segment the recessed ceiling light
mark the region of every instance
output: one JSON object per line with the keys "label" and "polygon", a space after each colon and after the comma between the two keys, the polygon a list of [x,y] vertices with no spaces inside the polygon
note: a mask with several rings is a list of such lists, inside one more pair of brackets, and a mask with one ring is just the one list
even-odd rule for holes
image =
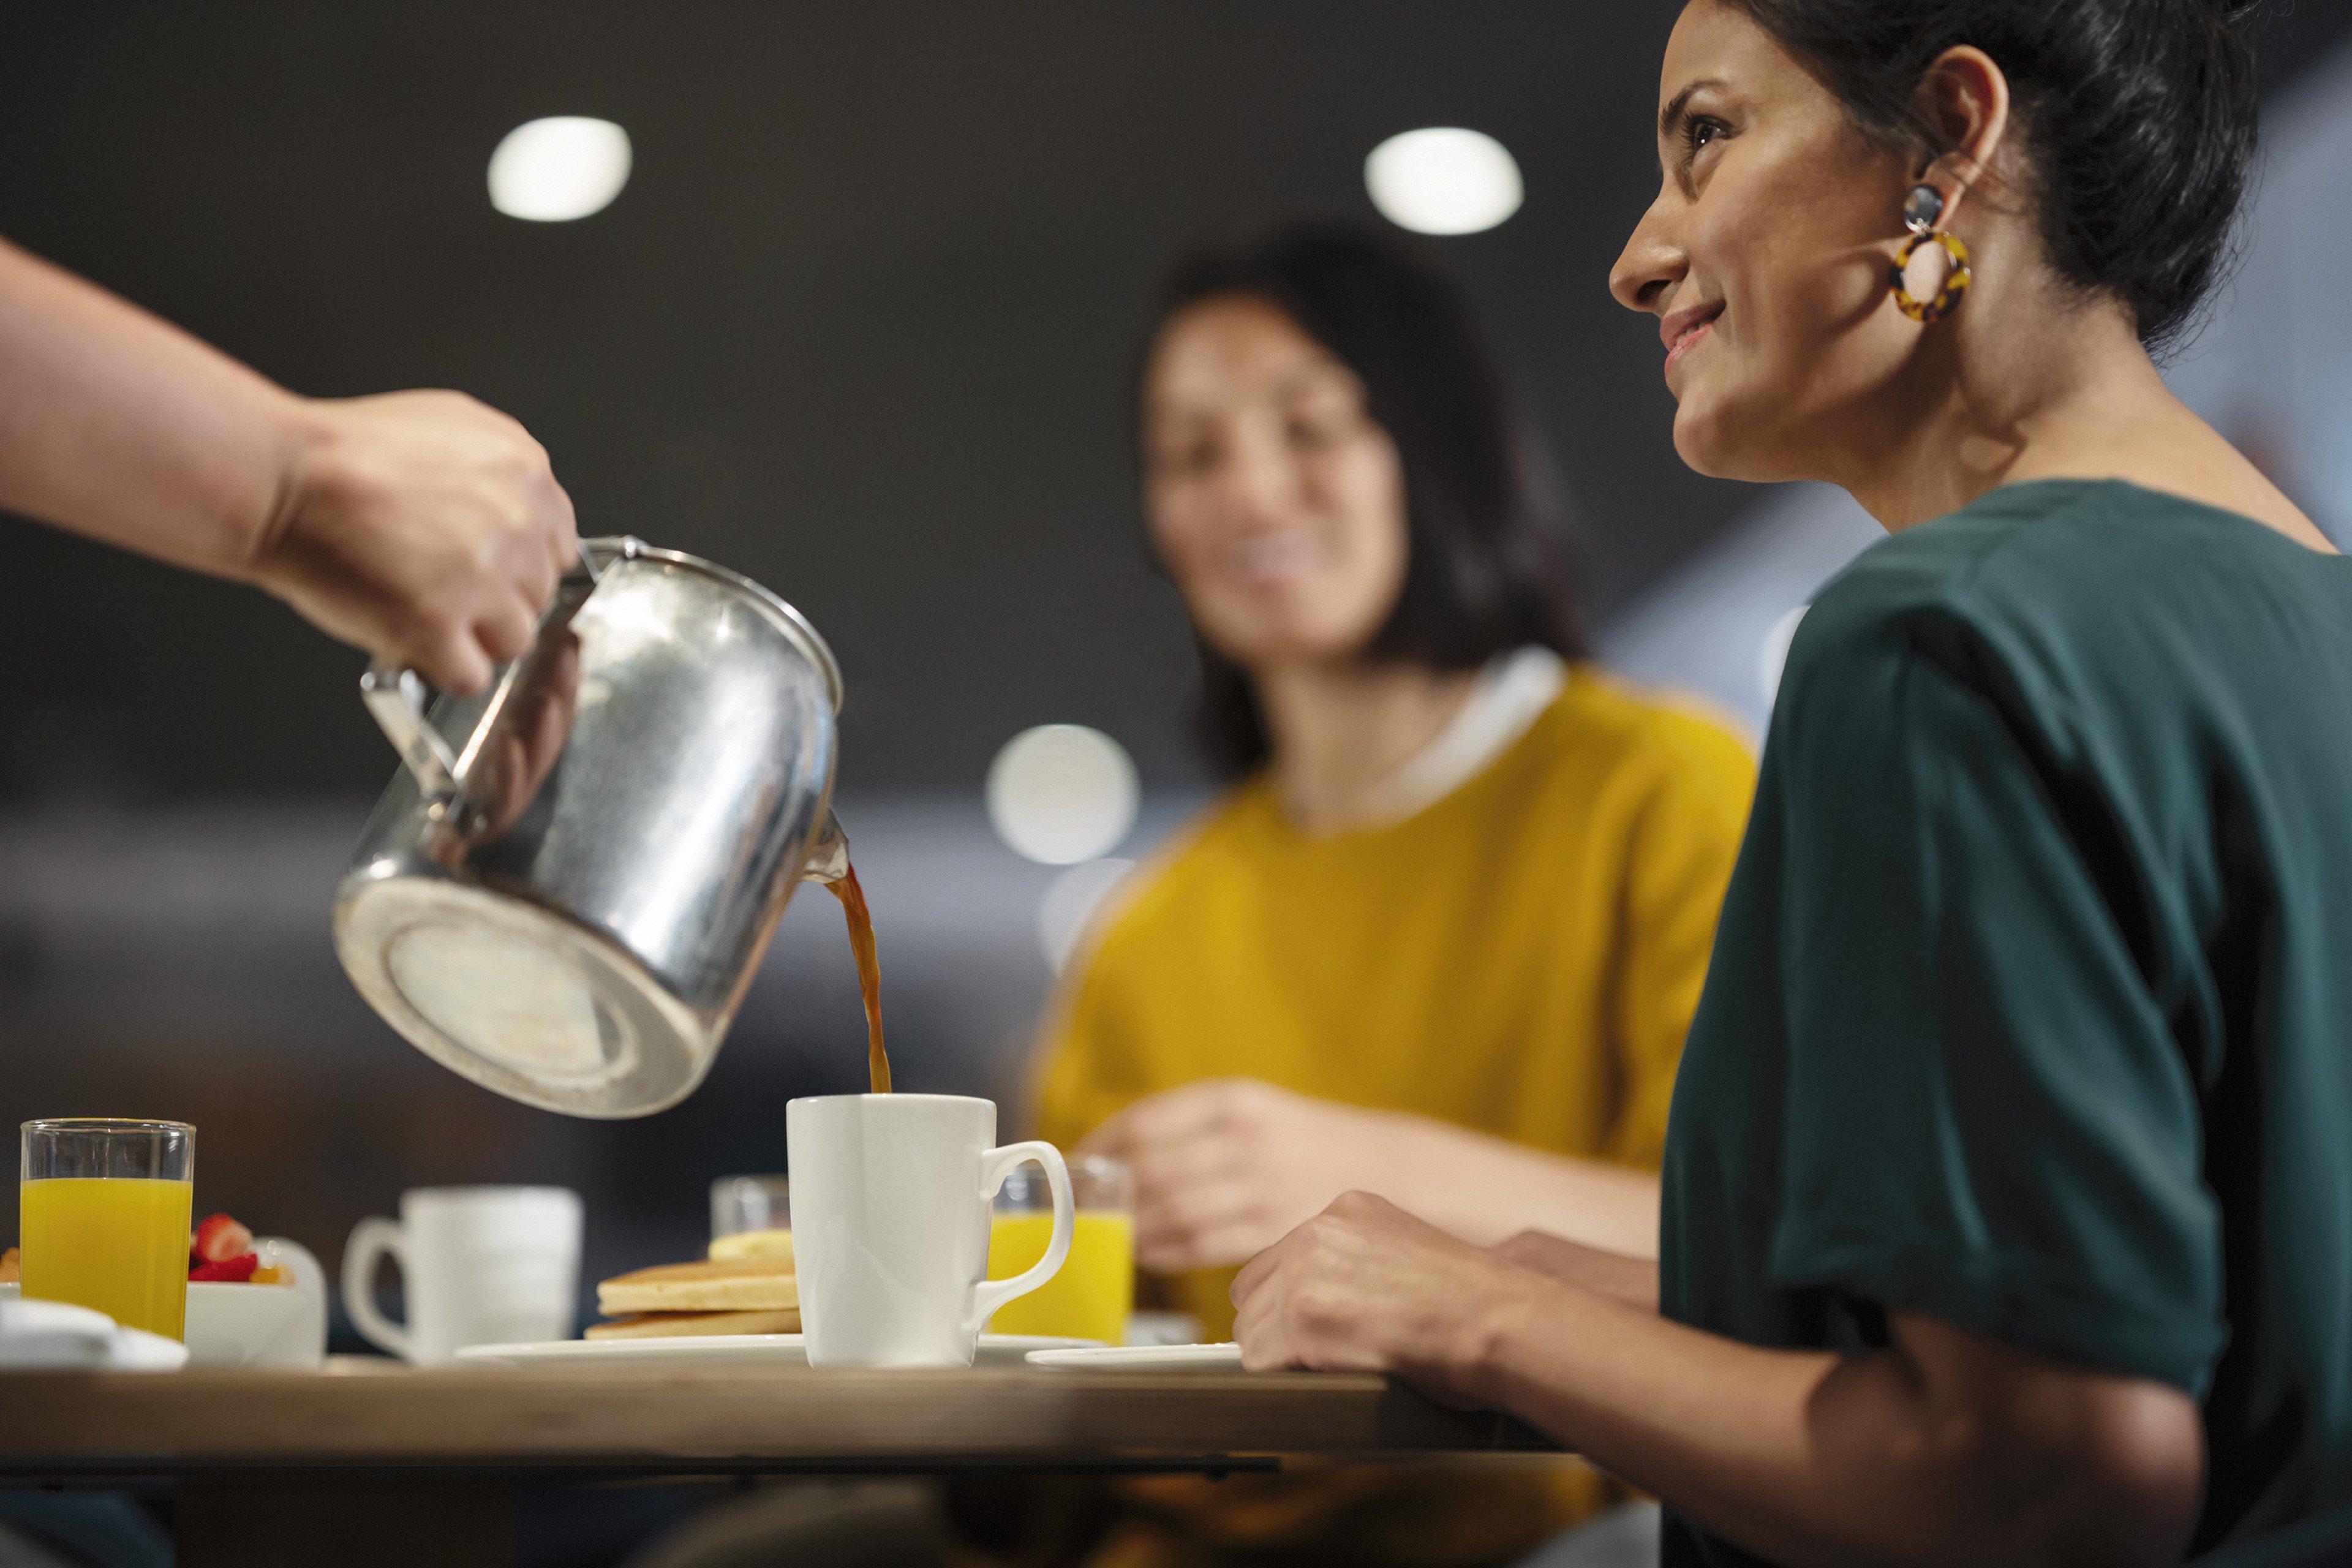
{"label": "recessed ceiling light", "polygon": [[1525,191],[1519,169],[1508,150],[1489,135],[1462,127],[1437,127],[1402,132],[1381,142],[1366,157],[1365,178],[1370,197],[1383,216],[1407,230],[1432,235],[1462,235],[1491,229],[1507,219],[1520,207]]}
{"label": "recessed ceiling light", "polygon": [[491,203],[500,213],[524,220],[552,222],[583,218],[603,209],[617,196],[631,173],[632,151],[626,132],[617,124],[595,118],[563,116],[534,120],[515,128],[501,140],[488,162],[488,181]]}

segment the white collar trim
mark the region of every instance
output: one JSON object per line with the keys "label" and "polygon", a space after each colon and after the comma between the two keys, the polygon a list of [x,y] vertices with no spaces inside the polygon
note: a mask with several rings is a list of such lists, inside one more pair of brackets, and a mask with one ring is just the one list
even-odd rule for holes
{"label": "white collar trim", "polygon": [[1525,735],[1564,688],[1569,675],[1567,662],[1550,649],[1532,645],[1494,658],[1479,673],[1466,700],[1446,725],[1412,758],[1365,795],[1345,819],[1321,826],[1317,836],[1386,826],[1416,815],[1477,776]]}

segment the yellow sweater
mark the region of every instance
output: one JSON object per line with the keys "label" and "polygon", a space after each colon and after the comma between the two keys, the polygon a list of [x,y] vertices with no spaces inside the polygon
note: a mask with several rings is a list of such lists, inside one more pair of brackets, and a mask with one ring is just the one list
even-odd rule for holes
{"label": "yellow sweater", "polygon": [[[1656,1168],[1680,1047],[1701,987],[1718,907],[1744,828],[1755,772],[1747,746],[1720,724],[1636,696],[1590,667],[1579,667],[1527,733],[1467,783],[1402,822],[1315,837],[1292,827],[1265,778],[1242,784],[1133,884],[1080,957],[1040,1060],[1034,1116],[1040,1134],[1067,1147],[1136,1099],[1206,1077],[1253,1076],[1308,1095],[1439,1118],[1550,1151]],[[1161,1482],[1130,1489],[1193,1541],[1259,1547],[1309,1539],[1328,1549],[1340,1511],[1366,1562],[1474,1562],[1514,1550],[1590,1510],[1601,1493],[1590,1472],[1494,1469],[1423,1488],[1375,1471],[1299,1485],[1230,1481],[1214,1488]],[[1149,1282],[1154,1298],[1199,1318],[1212,1340],[1231,1336],[1230,1269]],[[1203,1561],[1181,1550],[1118,1554],[1137,1563]]]}

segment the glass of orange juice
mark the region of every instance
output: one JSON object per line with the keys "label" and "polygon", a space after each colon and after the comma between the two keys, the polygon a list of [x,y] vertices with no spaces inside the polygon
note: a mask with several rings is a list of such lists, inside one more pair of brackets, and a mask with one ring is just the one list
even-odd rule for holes
{"label": "glass of orange juice", "polygon": [[719,1178],[711,1185],[711,1241],[708,1255],[715,1261],[744,1260],[757,1258],[793,1258],[788,1178],[781,1175],[748,1175]]}
{"label": "glass of orange juice", "polygon": [[[1001,1307],[989,1324],[991,1332],[1086,1339],[1122,1344],[1134,1298],[1133,1173],[1123,1163],[1097,1155],[1067,1160],[1076,1210],[1072,1242],[1063,1268],[1042,1287]],[[1051,1195],[1042,1171],[1024,1166],[1008,1178],[996,1201],[992,1217],[988,1278],[1009,1279],[1038,1262],[1050,1240],[1053,1217]]]}
{"label": "glass of orange juice", "polygon": [[179,1340],[184,1333],[192,1202],[194,1127],[181,1122],[101,1119],[30,1121],[22,1125],[20,1205],[21,1292],[26,1298],[65,1301],[102,1311],[121,1324]]}

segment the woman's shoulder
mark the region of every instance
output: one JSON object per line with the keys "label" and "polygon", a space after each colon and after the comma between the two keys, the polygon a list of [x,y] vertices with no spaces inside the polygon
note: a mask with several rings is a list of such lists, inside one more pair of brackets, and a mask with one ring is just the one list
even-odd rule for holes
{"label": "woman's shoulder", "polygon": [[2318,558],[2246,516],[2121,480],[2048,479],[2001,486],[1950,514],[1895,533],[1865,549],[1816,598],[1811,616],[1824,629],[1864,626],[1892,618],[1936,612],[1985,618],[2128,606],[2142,600],[2137,591],[2177,584],[2192,561],[2201,573],[2267,575]]}
{"label": "woman's shoulder", "polygon": [[2061,662],[2084,669],[2098,668],[2150,643],[2168,644],[2181,625],[2212,620],[2214,606],[2233,598],[2272,605],[2314,583],[2315,567],[2331,590],[2343,580],[2336,558],[2322,557],[2245,516],[2124,481],[2061,479],[2027,482],[1998,489],[1954,513],[1890,536],[1866,549],[1814,599],[1790,650],[1783,690],[1832,672],[1917,655],[1967,679],[1999,666],[2018,669]]}
{"label": "woman's shoulder", "polygon": [[1544,776],[1558,779],[1594,773],[1663,773],[1713,782],[1744,792],[1753,784],[1753,746],[1737,721],[1694,696],[1646,689],[1627,681],[1592,662],[1573,665],[1561,690],[1530,731],[1528,748]]}
{"label": "woman's shoulder", "polygon": [[1280,815],[1270,781],[1260,772],[1219,793],[1129,872],[1104,899],[1088,922],[1095,953],[1139,942],[1150,946],[1156,931],[1170,922],[1188,920],[1190,905],[1245,872],[1261,859],[1260,846],[1279,826]]}

